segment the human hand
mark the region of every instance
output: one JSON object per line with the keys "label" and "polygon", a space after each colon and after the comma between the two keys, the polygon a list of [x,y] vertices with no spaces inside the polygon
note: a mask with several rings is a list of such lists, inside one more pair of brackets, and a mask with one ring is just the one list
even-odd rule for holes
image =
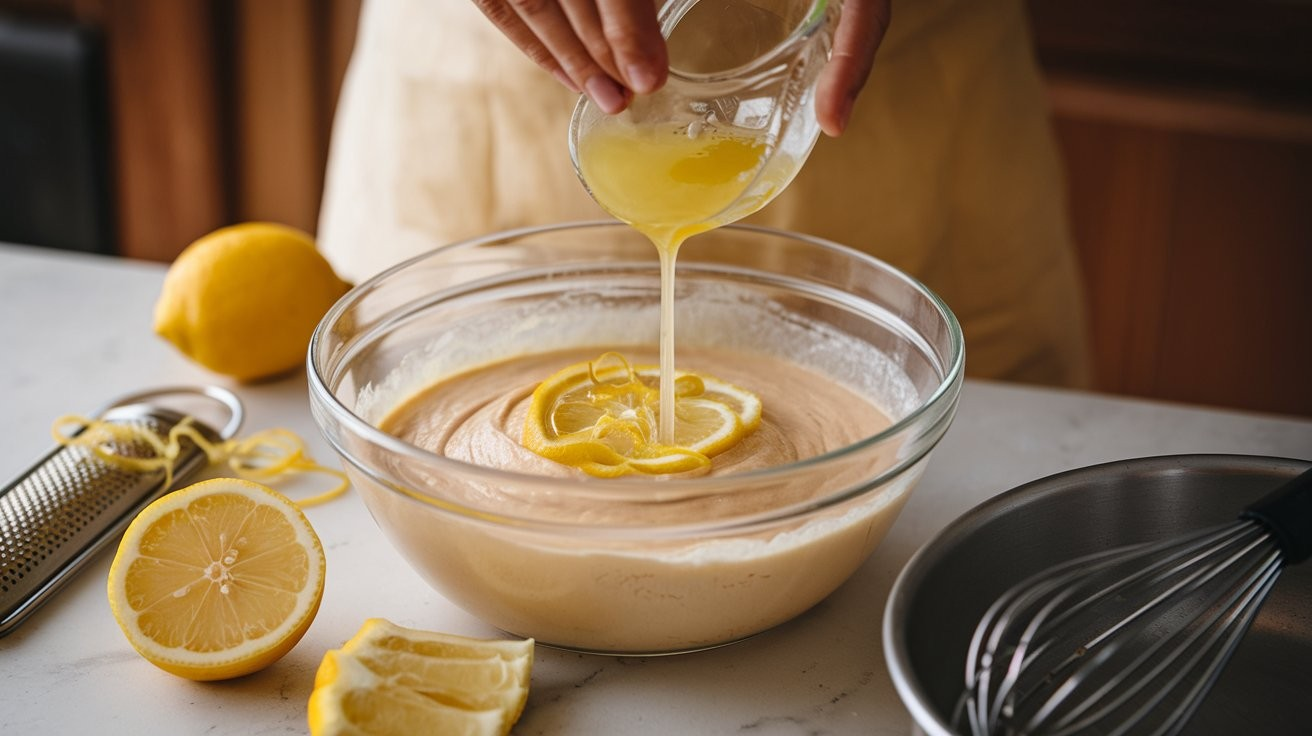
{"label": "human hand", "polygon": [[[659,89],[666,81],[669,57],[657,22],[655,4],[649,0],[473,0],[483,13],[531,59],[575,92],[584,92],[608,115],[623,111],[634,93],[645,94]],[[816,110],[819,124],[826,134],[837,137],[846,128],[856,98],[869,75],[875,55],[887,29],[891,13],[890,0],[845,0],[835,36],[831,57],[817,84]]]}
{"label": "human hand", "polygon": [[842,13],[836,30],[830,57],[817,83],[816,100],[816,115],[822,130],[831,137],[837,137],[845,130],[856,99],[868,78],[873,65],[875,54],[884,37],[891,19],[891,0],[845,0],[842,5]]}
{"label": "human hand", "polygon": [[605,113],[614,114],[624,109],[634,93],[645,94],[657,90],[666,82],[668,58],[664,39],[660,32],[653,0],[473,0],[482,12],[531,59],[575,92],[585,92]]}

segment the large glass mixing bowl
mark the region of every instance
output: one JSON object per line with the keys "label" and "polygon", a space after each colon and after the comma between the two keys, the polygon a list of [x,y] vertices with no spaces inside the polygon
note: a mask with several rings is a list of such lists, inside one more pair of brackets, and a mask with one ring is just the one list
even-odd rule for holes
{"label": "large glass mixing bowl", "polygon": [[[309,354],[310,402],[315,420],[338,453],[380,528],[416,569],[445,597],[507,632],[574,650],[629,654],[689,651],[739,640],[797,616],[832,592],[867,559],[893,522],[954,415],[963,374],[963,345],[959,324],[944,303],[917,281],[877,259],[820,239],[754,227],[728,227],[697,236],[682,250],[678,267],[676,322],[679,350],[734,350],[750,368],[754,357],[781,358],[815,373],[816,380],[839,382],[888,414],[892,426],[852,443],[795,462],[721,476],[601,479],[584,476],[546,477],[462,462],[416,446],[378,428],[393,409],[438,380],[520,356],[569,348],[607,349],[656,344],[659,327],[659,277],[655,250],[645,238],[619,223],[579,223],[501,233],[441,248],[392,268],[353,289],[334,306],[315,331]],[[807,401],[806,385],[762,396],[768,421],[772,402]]]}

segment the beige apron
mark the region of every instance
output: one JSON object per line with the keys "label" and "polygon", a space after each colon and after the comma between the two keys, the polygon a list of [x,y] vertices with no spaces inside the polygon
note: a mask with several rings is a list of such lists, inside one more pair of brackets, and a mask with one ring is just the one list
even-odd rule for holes
{"label": "beige apron", "polygon": [[[1064,207],[1063,182],[1021,2],[1014,0],[913,0],[894,4],[893,23],[847,131],[840,139],[822,138],[801,173],[778,199],[748,221],[832,239],[879,257],[923,280],[942,297],[963,322],[969,375],[1077,387],[1087,381],[1082,298]],[[470,0],[367,0],[335,123],[319,232],[319,245],[344,277],[355,281],[438,245],[510,228],[607,217],[579,185],[569,160],[565,131],[576,97],[531,63],[483,17]]]}

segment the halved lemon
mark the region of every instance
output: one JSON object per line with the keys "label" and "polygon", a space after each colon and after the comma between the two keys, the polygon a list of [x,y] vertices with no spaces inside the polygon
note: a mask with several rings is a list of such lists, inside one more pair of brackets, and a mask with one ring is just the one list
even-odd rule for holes
{"label": "halved lemon", "polygon": [[300,640],[316,614],[322,596],[325,570],[324,549],[309,522],[296,504],[271,489],[250,481],[222,478],[200,482],[164,496],[146,507],[129,525],[115,555],[108,578],[108,599],[114,616],[133,647],[150,662],[171,673],[194,680],[228,679],[257,671],[282,657]]}
{"label": "halved lemon", "polygon": [[383,619],[370,619],[340,650],[327,651],[320,665],[308,706],[308,723],[313,736],[348,734],[380,736],[432,733],[505,736],[521,715],[527,699],[534,649],[534,640],[484,640],[400,627]]}
{"label": "halved lemon", "polygon": [[684,371],[675,374],[675,430],[673,444],[661,444],[657,438],[659,407],[659,367],[651,366],[631,367],[624,357],[609,352],[598,359],[566,367],[544,380],[534,391],[526,417],[522,442],[527,448],[547,458],[600,477],[613,477],[631,473],[660,474],[686,473],[706,469],[712,457],[733,446],[759,426],[762,409],[760,399],[747,390],[707,375]]}

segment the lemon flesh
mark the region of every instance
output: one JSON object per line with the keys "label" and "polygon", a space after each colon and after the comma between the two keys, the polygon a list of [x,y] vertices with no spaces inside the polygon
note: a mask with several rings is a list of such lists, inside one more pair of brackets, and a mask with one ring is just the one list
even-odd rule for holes
{"label": "lemon flesh", "polygon": [[155,310],[154,330],[188,357],[212,371],[246,382],[284,373],[303,365],[310,337],[322,316],[351,286],[337,277],[308,234],[292,228],[270,223],[243,223],[215,231],[190,244],[169,267]]}
{"label": "lemon flesh", "polygon": [[301,639],[317,612],[322,596],[326,562],[320,541],[303,513],[289,500],[265,486],[243,480],[221,478],[198,483],[162,497],[145,508],[127,528],[111,566],[107,586],[111,611],[133,647],[146,659],[167,672],[195,680],[227,679],[255,672],[282,657]]}
{"label": "lemon flesh", "polygon": [[526,703],[533,660],[533,640],[483,640],[401,627],[382,619],[371,619],[340,649],[326,652],[319,668],[306,712],[312,736],[351,734],[377,736],[430,733],[505,736],[520,716]]}
{"label": "lemon flesh", "polygon": [[566,367],[544,380],[533,393],[526,416],[522,444],[539,455],[598,477],[615,477],[635,473],[658,475],[704,472],[710,467],[710,458],[734,446],[759,426],[762,408],[759,398],[747,390],[707,375],[680,371],[675,378],[675,431],[672,445],[658,442],[659,368],[654,366],[631,367],[623,357],[609,352],[598,359]]}

